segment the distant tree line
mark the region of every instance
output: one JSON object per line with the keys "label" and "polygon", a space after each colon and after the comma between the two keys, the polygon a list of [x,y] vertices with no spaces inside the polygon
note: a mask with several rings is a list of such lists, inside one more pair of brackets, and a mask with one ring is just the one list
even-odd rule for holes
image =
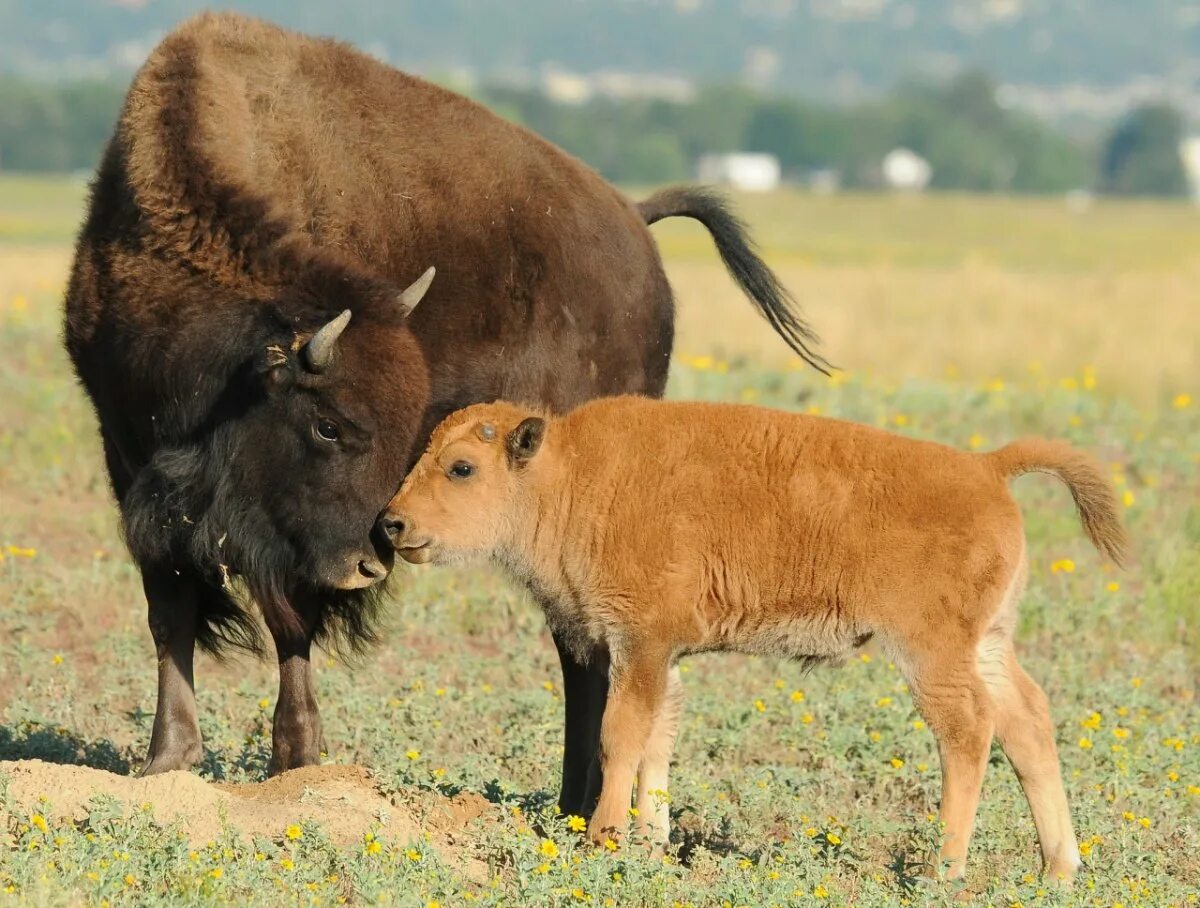
{"label": "distant tree line", "polygon": [[[1176,110],[1153,105],[1131,111],[1098,147],[1071,139],[1030,115],[1001,106],[992,80],[980,73],[966,73],[944,84],[906,83],[881,100],[854,107],[834,107],[791,98],[765,96],[740,87],[705,87],[690,101],[596,98],[579,105],[556,103],[536,91],[495,86],[478,90],[476,98],[501,114],[528,127],[588,162],[613,182],[645,184],[692,178],[698,157],[706,153],[761,151],[777,156],[788,179],[803,181],[817,171],[833,172],[844,187],[868,187],[880,184],[880,162],[891,148],[906,147],[930,161],[934,188],[987,192],[1048,193],[1086,187],[1119,194],[1181,195],[1188,189],[1178,150],[1185,128]],[[125,86],[108,82],[28,82],[0,76],[0,170],[71,172],[94,168],[119,110]]]}

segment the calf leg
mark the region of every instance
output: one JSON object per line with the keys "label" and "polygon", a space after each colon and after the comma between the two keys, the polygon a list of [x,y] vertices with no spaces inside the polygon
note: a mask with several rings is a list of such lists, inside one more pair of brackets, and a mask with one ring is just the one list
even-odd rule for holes
{"label": "calf leg", "polygon": [[143,567],[143,585],[148,605],[148,622],[155,643],[157,659],[157,703],[148,756],[141,770],[141,775],[151,775],[168,771],[190,769],[202,757],[202,745],[194,693],[193,665],[200,597],[199,581],[168,566]]}
{"label": "calf leg", "polygon": [[994,727],[994,707],[973,662],[970,642],[964,640],[960,646],[944,645],[942,652],[955,654],[956,662],[927,659],[918,663],[918,670],[910,673],[909,681],[917,707],[937,739],[942,773],[942,798],[940,817],[945,832],[939,860],[947,867],[947,878],[954,879],[963,876]]}
{"label": "calf leg", "polygon": [[603,716],[600,741],[600,761],[603,774],[603,783],[599,801],[588,827],[589,839],[601,845],[609,838],[619,839],[627,827],[634,778],[666,690],[669,661],[669,655],[648,651],[614,654],[609,698]]}
{"label": "calf leg", "polygon": [[672,667],[668,675],[665,695],[660,704],[638,769],[635,805],[638,813],[635,830],[638,835],[645,836],[657,851],[669,842],[669,805],[668,794],[670,761],[673,753],[684,699],[678,666]]}
{"label": "calf leg", "polygon": [[562,668],[565,714],[562,772],[559,808],[562,813],[590,817],[603,781],[598,756],[601,723],[608,694],[608,659],[602,652],[595,652],[586,666],[578,660],[563,637],[555,633],[554,640]]}
{"label": "calf leg", "polygon": [[298,602],[296,609],[300,624],[281,628],[272,623],[271,632],[275,643],[279,667],[279,693],[273,718],[272,755],[267,774],[273,776],[290,769],[318,763],[322,747],[322,727],[315,691],[310,659],[312,644],[321,606],[315,599]]}
{"label": "calf leg", "polygon": [[997,708],[997,734],[1002,747],[1015,771],[1028,801],[1037,831],[1043,859],[1043,870],[1049,876],[1068,884],[1072,881],[1081,861],[1062,779],[1047,698],[1042,690],[1024,671],[1009,644],[1002,652],[999,671],[986,675],[988,686]]}

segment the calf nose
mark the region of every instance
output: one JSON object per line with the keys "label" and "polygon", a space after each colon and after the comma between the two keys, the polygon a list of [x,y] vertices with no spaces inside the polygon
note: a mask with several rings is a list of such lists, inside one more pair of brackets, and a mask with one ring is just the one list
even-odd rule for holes
{"label": "calf nose", "polygon": [[403,515],[385,514],[379,519],[379,528],[385,538],[394,546],[401,540],[407,527]]}

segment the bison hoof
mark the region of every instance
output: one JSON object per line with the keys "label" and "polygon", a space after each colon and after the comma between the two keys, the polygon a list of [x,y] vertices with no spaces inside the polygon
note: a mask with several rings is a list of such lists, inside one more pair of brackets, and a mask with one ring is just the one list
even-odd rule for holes
{"label": "bison hoof", "polygon": [[198,763],[202,756],[202,747],[198,741],[185,745],[163,748],[156,752],[150,753],[139,774],[141,776],[149,776],[176,770],[188,771]]}

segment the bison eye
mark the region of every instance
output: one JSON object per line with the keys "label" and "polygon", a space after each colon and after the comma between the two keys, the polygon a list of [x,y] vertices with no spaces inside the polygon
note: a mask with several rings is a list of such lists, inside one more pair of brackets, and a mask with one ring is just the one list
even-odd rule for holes
{"label": "bison eye", "polygon": [[336,422],[329,419],[323,418],[316,422],[315,431],[317,435],[322,441],[333,442],[337,441],[340,436],[340,429]]}
{"label": "bison eye", "polygon": [[461,479],[468,478],[474,474],[476,468],[471,464],[464,461],[458,461],[452,465],[447,474],[452,478]]}

